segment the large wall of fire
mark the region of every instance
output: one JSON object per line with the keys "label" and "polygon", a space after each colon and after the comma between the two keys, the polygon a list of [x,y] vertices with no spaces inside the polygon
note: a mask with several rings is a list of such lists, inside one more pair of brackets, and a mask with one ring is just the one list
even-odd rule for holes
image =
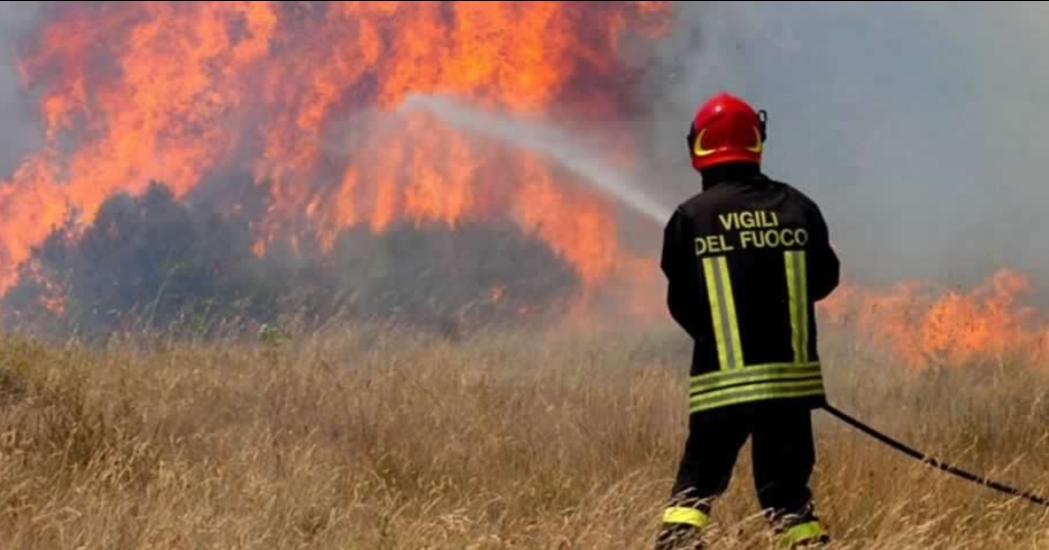
{"label": "large wall of fire", "polygon": [[[559,107],[569,123],[613,118],[629,95],[629,75],[617,62],[618,39],[624,29],[655,37],[667,30],[670,10],[664,3],[368,2],[55,3],[48,5],[45,21],[24,48],[18,63],[27,93],[39,94],[39,117],[45,130],[45,145],[0,184],[0,294],[30,276],[46,289],[51,311],[64,307],[63,274],[49,273],[28,260],[59,226],[73,240],[93,224],[102,206],[120,192],[140,197],[155,179],[169,188],[176,199],[190,199],[212,180],[248,176],[264,191],[261,217],[252,221],[252,252],[262,258],[273,246],[296,248],[311,240],[326,252],[348,228],[382,235],[398,223],[456,228],[468,223],[513,221],[521,231],[540,240],[577,275],[585,296],[617,276],[636,276],[640,261],[618,244],[612,205],[532,153],[468,139],[424,114],[383,118],[412,93],[445,93],[528,117]],[[627,133],[614,155],[621,162],[631,150]],[[505,292],[496,284],[489,293],[501,297]]]}

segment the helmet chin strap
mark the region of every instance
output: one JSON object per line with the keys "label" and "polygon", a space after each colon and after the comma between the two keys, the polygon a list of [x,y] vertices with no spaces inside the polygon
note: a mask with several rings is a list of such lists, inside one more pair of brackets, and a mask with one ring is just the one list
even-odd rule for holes
{"label": "helmet chin strap", "polygon": [[762,109],[757,112],[759,123],[759,130],[762,142],[763,144],[767,139],[767,114],[766,110]]}

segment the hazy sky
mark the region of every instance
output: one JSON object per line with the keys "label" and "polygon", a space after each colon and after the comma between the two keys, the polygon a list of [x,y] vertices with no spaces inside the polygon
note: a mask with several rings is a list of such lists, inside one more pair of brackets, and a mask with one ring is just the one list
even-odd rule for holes
{"label": "hazy sky", "polygon": [[668,49],[667,59],[682,67],[668,83],[673,97],[663,115],[669,149],[681,153],[683,126],[696,102],[719,88],[739,93],[769,111],[770,139],[767,150],[767,172],[802,187],[821,204],[850,271],[871,280],[890,280],[902,276],[932,276],[966,282],[985,276],[992,266],[1010,264],[1049,276],[1049,250],[1040,237],[1049,232],[1049,179],[1043,175],[1042,161],[1049,138],[1049,119],[1040,100],[1049,96],[1049,61],[1043,53],[1049,44],[1049,9],[1033,4],[773,2],[728,4],[701,3],[684,9],[702,30],[698,48],[687,49],[682,38]]}

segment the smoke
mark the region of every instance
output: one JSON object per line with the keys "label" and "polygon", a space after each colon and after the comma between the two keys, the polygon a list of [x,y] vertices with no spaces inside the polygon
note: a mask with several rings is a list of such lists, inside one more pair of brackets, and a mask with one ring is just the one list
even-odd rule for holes
{"label": "smoke", "polygon": [[1041,54],[1049,44],[1044,6],[1028,3],[834,3],[812,2],[754,3],[678,3],[676,27],[649,64],[651,167],[674,205],[699,189],[683,147],[689,118],[702,98],[721,89],[737,93],[770,112],[766,171],[797,186],[820,203],[851,280],[881,285],[912,276],[971,286],[1001,267],[1018,268],[1039,279],[1049,275],[1040,236],[1049,231],[1049,186],[1041,162],[1048,139],[1041,102],[1049,90],[1049,62]]}
{"label": "smoke", "polygon": [[32,102],[20,89],[19,74],[16,63],[18,43],[25,38],[25,32],[32,30],[40,19],[42,2],[0,2],[0,174],[8,175],[25,153],[38,146],[42,140],[42,132],[33,115]]}

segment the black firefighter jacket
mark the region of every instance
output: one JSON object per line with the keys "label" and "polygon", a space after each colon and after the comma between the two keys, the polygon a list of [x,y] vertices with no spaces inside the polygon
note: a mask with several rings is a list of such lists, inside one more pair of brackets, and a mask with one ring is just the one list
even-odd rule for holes
{"label": "black firefighter jacket", "polygon": [[759,174],[717,183],[678,206],[665,227],[661,267],[668,280],[667,304],[672,317],[694,339],[690,392],[690,413],[749,403],[793,401],[812,408],[823,404],[825,396],[817,345],[814,303],[830,295],[839,283],[839,259],[830,245],[827,226],[816,203],[790,185]]}

